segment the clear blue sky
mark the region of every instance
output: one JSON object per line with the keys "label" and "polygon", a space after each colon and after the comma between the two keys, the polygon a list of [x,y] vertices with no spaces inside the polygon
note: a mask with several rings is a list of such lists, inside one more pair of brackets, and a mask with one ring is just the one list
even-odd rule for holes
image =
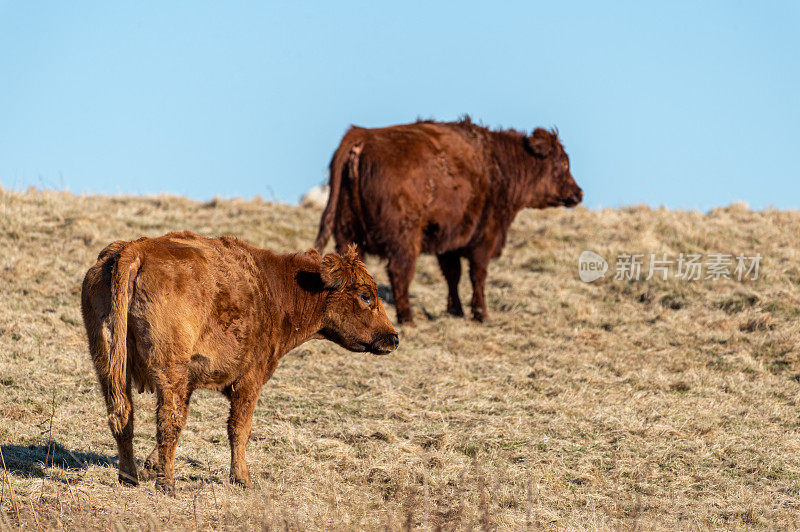
{"label": "clear blue sky", "polygon": [[362,2],[0,2],[0,185],[11,188],[42,187],[87,192],[150,194],[166,191],[199,199],[253,195],[295,203],[304,190],[324,180],[330,156],[348,125],[379,126],[431,117],[449,121],[466,112],[487,125],[530,130],[536,126],[558,126],[588,207],[635,204],[704,209],[742,199],[754,207],[800,208],[800,2],[709,2]]}

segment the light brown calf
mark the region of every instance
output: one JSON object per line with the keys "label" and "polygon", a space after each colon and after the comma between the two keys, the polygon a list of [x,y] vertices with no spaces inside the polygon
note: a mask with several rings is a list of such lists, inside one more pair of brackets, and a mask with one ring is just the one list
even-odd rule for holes
{"label": "light brown calf", "polygon": [[135,485],[140,479],[132,452],[133,418],[132,386],[155,392],[157,399],[157,447],[146,461],[144,478],[156,477],[156,487],[170,494],[174,491],[174,459],[177,439],[186,421],[190,396],[195,389],[219,390],[231,401],[228,432],[231,449],[231,482],[252,486],[244,452],[251,428],[253,413],[261,388],[285,353],[312,338],[326,338],[349,350],[385,354],[397,348],[398,337],[378,297],[377,286],[352,247],[345,255],[329,254],[323,258],[313,249],[305,253],[279,255],[233,238],[209,239],[187,232],[127,242],[118,240],[105,248],[85,276],[82,291],[82,311],[93,361],[107,406],[109,424],[119,450],[119,481]]}

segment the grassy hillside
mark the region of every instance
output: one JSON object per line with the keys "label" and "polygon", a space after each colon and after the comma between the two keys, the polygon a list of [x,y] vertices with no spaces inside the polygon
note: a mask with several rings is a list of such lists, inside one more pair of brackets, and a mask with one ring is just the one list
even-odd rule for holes
{"label": "grassy hillside", "polygon": [[[210,392],[197,392],[177,451],[175,500],[156,493],[151,483],[130,489],[116,484],[116,454],[88,354],[78,306],[81,278],[102,247],[112,240],[189,229],[205,235],[235,234],[257,245],[285,251],[308,248],[314,237],[319,211],[257,201],[223,200],[201,203],[173,197],[146,198],[83,196],[46,192],[15,193],[0,188],[0,441],[4,462],[0,527],[104,527],[117,522],[132,528],[232,528],[345,529],[354,527],[487,528],[622,528],[797,527],[800,504],[798,310],[800,306],[800,212],[752,211],[736,205],[706,214],[646,209],[524,211],[513,225],[503,257],[492,263],[486,292],[491,321],[482,325],[444,314],[446,289],[433,257],[422,257],[412,289],[417,328],[402,328],[400,351],[387,357],[348,353],[330,343],[312,341],[286,356],[261,395],[247,452],[256,490],[244,491],[228,484],[227,400]],[[614,281],[614,257],[620,253],[762,253],[758,281]],[[142,461],[154,445],[153,397],[136,396],[136,453]],[[588,285],[577,278],[577,257],[589,248],[609,259],[611,270],[605,279]],[[387,281],[380,262],[367,263],[381,284]],[[467,302],[471,291],[465,278],[461,292]]]}

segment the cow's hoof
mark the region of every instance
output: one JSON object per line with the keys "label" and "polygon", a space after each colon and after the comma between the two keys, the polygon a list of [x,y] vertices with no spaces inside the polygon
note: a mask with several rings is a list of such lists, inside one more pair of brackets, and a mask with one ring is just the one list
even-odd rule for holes
{"label": "cow's hoof", "polygon": [[484,322],[488,319],[487,318],[486,314],[482,311],[474,311],[472,319],[477,322]]}
{"label": "cow's hoof", "polygon": [[156,490],[161,492],[170,497],[175,497],[175,492],[174,483],[168,483],[162,479],[157,479],[155,484]]}
{"label": "cow's hoof", "polygon": [[453,316],[458,317],[463,317],[464,315],[463,309],[460,307],[448,307],[447,309],[447,313]]}
{"label": "cow's hoof", "polygon": [[155,479],[157,475],[156,468],[155,464],[151,461],[147,460],[139,474],[140,480],[145,481],[151,480]]}
{"label": "cow's hoof", "polygon": [[138,486],[138,479],[135,473],[133,475],[120,471],[118,474],[118,482],[123,485],[128,486],[135,487],[133,486]]}

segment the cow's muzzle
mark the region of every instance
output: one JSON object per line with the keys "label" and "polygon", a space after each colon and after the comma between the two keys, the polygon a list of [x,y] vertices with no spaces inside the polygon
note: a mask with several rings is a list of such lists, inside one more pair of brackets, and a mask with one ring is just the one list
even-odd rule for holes
{"label": "cow's muzzle", "polygon": [[566,207],[572,207],[578,204],[582,201],[583,195],[582,190],[579,189],[577,193],[571,195],[566,197],[559,197],[558,199],[561,204]]}
{"label": "cow's muzzle", "polygon": [[387,354],[397,349],[399,345],[399,336],[395,333],[391,333],[389,334],[384,334],[377,337],[370,346],[369,351],[374,354]]}

